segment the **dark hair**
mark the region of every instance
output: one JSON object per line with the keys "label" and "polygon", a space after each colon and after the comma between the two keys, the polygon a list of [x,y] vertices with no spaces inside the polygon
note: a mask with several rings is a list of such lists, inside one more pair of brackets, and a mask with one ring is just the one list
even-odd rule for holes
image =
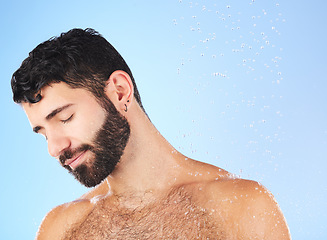
{"label": "dark hair", "polygon": [[34,103],[39,102],[42,98],[40,92],[41,88],[52,83],[66,82],[71,88],[83,88],[89,90],[97,99],[101,99],[104,95],[104,88],[107,80],[112,73],[117,70],[125,71],[131,77],[134,87],[134,96],[138,103],[143,108],[139,94],[131,71],[125,61],[114,47],[109,42],[93,29],[88,28],[86,29],[72,29],[66,33],[62,33],[59,37],[54,37],[38,45],[22,63],[19,69],[12,75],[11,83],[13,94],[13,100],[17,103],[25,102]]}

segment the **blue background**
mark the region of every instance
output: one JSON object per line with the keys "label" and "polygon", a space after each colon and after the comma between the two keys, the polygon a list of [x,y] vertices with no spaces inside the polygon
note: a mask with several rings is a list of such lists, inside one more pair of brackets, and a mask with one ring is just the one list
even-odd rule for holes
{"label": "blue background", "polygon": [[294,239],[327,239],[327,184],[325,176],[327,147],[326,80],[326,2],[321,0],[305,1],[224,0],[192,1],[181,0],[167,1],[27,1],[1,1],[0,18],[1,26],[0,45],[1,49],[0,62],[0,95],[2,107],[1,116],[1,162],[0,239],[33,239],[43,217],[53,206],[73,200],[87,191],[61,168],[57,162],[48,155],[46,142],[43,138],[33,133],[25,115],[20,106],[13,103],[10,82],[12,74],[35,46],[51,37],[75,27],[91,27],[97,30],[114,45],[126,60],[132,70],[148,114],[159,131],[180,151],[190,157],[219,166],[242,177],[259,181],[271,190],[282,208]]}

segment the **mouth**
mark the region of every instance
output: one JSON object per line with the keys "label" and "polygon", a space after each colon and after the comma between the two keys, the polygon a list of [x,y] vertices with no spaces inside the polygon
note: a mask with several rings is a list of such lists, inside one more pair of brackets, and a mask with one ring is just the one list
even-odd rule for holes
{"label": "mouth", "polygon": [[73,170],[81,163],[83,159],[82,159],[85,154],[88,151],[86,150],[82,152],[75,157],[72,158],[67,160],[65,163],[66,166],[70,166]]}

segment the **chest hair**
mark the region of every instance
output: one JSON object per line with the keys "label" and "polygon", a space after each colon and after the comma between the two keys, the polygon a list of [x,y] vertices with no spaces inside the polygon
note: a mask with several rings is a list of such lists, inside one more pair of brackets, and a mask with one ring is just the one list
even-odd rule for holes
{"label": "chest hair", "polygon": [[83,222],[67,233],[65,239],[77,240],[82,240],[86,239],[90,240],[115,239],[140,239],[144,240],[149,239],[212,239],[220,240],[225,239],[221,224],[212,218],[212,210],[202,208],[192,201],[192,197],[180,188],[173,191],[165,198],[142,207],[138,207],[132,209],[120,206],[120,204],[109,204],[105,201],[99,202],[90,214],[85,218]]}

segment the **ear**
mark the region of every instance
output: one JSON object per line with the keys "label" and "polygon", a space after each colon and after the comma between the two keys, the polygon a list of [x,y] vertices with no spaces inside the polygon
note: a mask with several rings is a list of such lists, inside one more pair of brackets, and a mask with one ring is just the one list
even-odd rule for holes
{"label": "ear", "polygon": [[129,75],[125,72],[121,70],[117,70],[111,74],[108,80],[107,85],[105,88],[105,92],[109,98],[111,100],[118,110],[126,111],[130,105],[134,94],[134,89],[132,81]]}

